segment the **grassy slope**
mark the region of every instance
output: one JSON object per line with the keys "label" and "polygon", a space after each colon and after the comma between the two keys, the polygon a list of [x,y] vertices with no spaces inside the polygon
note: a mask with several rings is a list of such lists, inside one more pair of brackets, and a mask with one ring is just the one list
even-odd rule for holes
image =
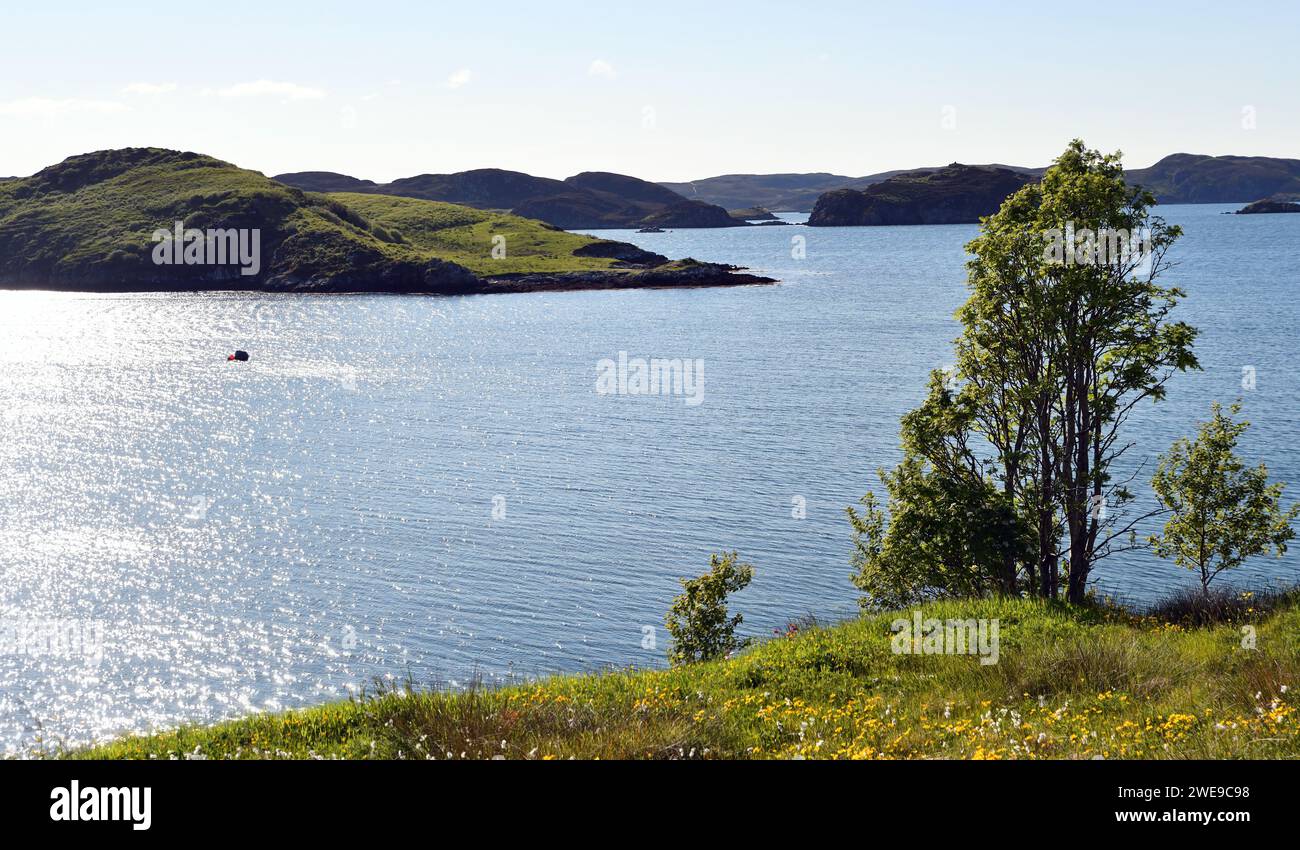
{"label": "grassy slope", "polygon": [[[611,259],[573,257],[573,251],[593,242],[592,238],[550,228],[538,221],[446,203],[393,196],[350,193],[332,193],[328,197],[340,202],[391,233],[399,233],[406,244],[425,254],[458,263],[481,275],[545,272],[602,270],[610,268]],[[493,236],[505,236],[506,257],[499,259],[492,258]]]}
{"label": "grassy slope", "polygon": [[341,221],[322,201],[310,202],[303,194],[253,173],[202,155],[184,159],[156,150],[157,156],[116,173],[111,168],[100,178],[61,192],[56,186],[24,198],[20,191],[30,180],[7,182],[0,187],[0,227],[31,232],[41,228],[48,238],[30,242],[29,259],[37,259],[42,251],[64,249],[54,260],[68,264],[100,260],[117,250],[147,256],[153,246],[151,235],[156,228],[169,229],[177,217],[194,227],[234,225],[258,214],[306,231],[336,230],[366,242],[379,243],[365,228]]}
{"label": "grassy slope", "polygon": [[[274,252],[277,272],[332,275],[356,269],[359,256],[371,267],[440,259],[462,263],[475,272],[586,271],[609,269],[610,259],[572,257],[572,250],[597,240],[552,230],[539,222],[436,202],[349,194],[332,197],[302,192],[211,157],[156,149],[129,149],[76,156],[31,178],[0,182],[0,278],[7,272],[22,277],[51,275],[58,279],[131,279],[136,270],[155,275],[152,233],[182,219],[188,227],[255,227],[263,230],[264,270]],[[491,260],[492,234],[507,236],[508,259]]]}
{"label": "grassy slope", "polygon": [[1300,757],[1300,607],[1292,605],[1259,622],[1257,650],[1245,650],[1238,626],[1190,630],[1150,620],[1026,601],[983,601],[927,605],[927,617],[1001,619],[1000,663],[983,667],[972,657],[893,655],[889,643],[891,614],[772,640],[730,660],[670,670],[553,678],[536,684],[472,693],[394,693],[278,715],[262,715],[209,728],[186,728],[152,737],[130,738],[73,756],[100,758],[236,757],[519,758],[790,758],[1163,758]]}

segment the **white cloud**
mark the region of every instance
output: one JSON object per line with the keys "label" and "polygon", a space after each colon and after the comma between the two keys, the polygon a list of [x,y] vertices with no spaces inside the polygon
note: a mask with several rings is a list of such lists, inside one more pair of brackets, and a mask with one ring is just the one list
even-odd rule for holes
{"label": "white cloud", "polygon": [[446,82],[446,86],[451,89],[457,89],[469,83],[472,78],[472,72],[468,69],[459,69],[448,77]]}
{"label": "white cloud", "polygon": [[172,82],[162,83],[137,82],[129,85],[122,89],[122,94],[147,95],[156,95],[177,91],[178,85]]}
{"label": "white cloud", "polygon": [[76,113],[97,113],[102,114],[122,112],[128,108],[124,104],[116,101],[93,100],[70,98],[55,99],[36,97],[0,102],[0,115],[27,117],[50,117]]}
{"label": "white cloud", "polygon": [[608,62],[602,59],[597,59],[592,61],[588,69],[588,75],[594,77],[602,77],[608,79],[614,79],[617,75],[613,66]]}
{"label": "white cloud", "polygon": [[289,82],[272,81],[263,79],[253,82],[242,83],[216,90],[205,90],[204,94],[214,94],[221,97],[278,97],[289,100],[319,100],[326,96],[322,90]]}

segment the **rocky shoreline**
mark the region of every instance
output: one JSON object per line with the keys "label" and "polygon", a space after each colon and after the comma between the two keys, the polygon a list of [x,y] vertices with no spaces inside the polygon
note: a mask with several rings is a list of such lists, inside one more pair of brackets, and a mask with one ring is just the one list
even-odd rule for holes
{"label": "rocky shoreline", "polygon": [[747,273],[742,267],[713,263],[678,263],[671,266],[632,271],[549,273],[508,275],[486,279],[485,293],[594,290],[605,289],[648,289],[721,287],[774,284],[779,282],[773,278]]}
{"label": "rocky shoreline", "polygon": [[44,278],[32,280],[0,279],[0,290],[31,290],[109,294],[174,292],[178,293],[239,292],[305,294],[391,294],[444,296],[580,290],[723,287],[776,284],[776,279],[747,272],[743,267],[687,260],[640,268],[631,265],[604,271],[550,272],[479,276],[453,263],[433,261],[421,267],[387,267],[367,272],[324,277],[282,275],[256,282],[230,274],[193,275],[172,280],[148,279],[132,282],[119,279],[97,281],[86,278],[74,280]]}
{"label": "rocky shoreline", "polygon": [[1300,203],[1269,199],[1254,202],[1239,210],[1235,214],[1239,215],[1300,213]]}

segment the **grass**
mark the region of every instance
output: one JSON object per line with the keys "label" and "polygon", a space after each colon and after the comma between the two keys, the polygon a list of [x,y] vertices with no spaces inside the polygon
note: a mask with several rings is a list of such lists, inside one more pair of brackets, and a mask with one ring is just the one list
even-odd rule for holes
{"label": "grass", "polygon": [[[432,201],[364,195],[306,193],[211,157],[153,148],[134,148],[74,156],[29,178],[0,182],[0,283],[61,286],[90,283],[108,288],[158,284],[200,273],[180,266],[159,267],[152,262],[155,229],[171,229],[179,219],[189,228],[240,228],[261,230],[262,279],[314,282],[327,289],[333,281],[382,280],[418,281],[430,260],[450,261],[477,273],[566,272],[600,271],[612,268],[610,259],[573,256],[574,251],[599,240],[559,231],[537,221]],[[250,282],[231,267],[217,283],[247,289]],[[505,236],[506,258],[492,259],[493,236]]]}
{"label": "grass", "polygon": [[1297,598],[1297,589],[1273,589],[1245,593],[1226,587],[1213,586],[1206,592],[1197,587],[1188,586],[1165,596],[1150,609],[1150,615],[1164,621],[1192,627],[1211,625],[1226,622],[1248,622],[1260,613],[1266,613],[1293,604]]}
{"label": "grass", "polygon": [[[1294,595],[1269,599],[1268,607],[1233,612],[1234,620],[1198,628],[1108,607],[1076,608],[1030,600],[948,601],[923,606],[926,618],[999,620],[999,663],[986,666],[971,656],[897,655],[890,650],[894,615],[867,617],[842,624],[794,630],[726,660],[672,669],[558,677],[519,686],[454,693],[399,690],[277,715],[260,715],[210,727],[187,727],[65,754],[77,758],[401,758],[405,759],[954,758],[1082,759],[1103,758],[1300,758],[1300,602]],[[1243,646],[1244,626],[1255,629],[1254,649]]]}
{"label": "grass", "polygon": [[[404,243],[419,252],[460,264],[479,275],[608,270],[613,261],[609,259],[574,257],[573,252],[597,240],[553,228],[541,222],[503,213],[490,212],[453,204],[402,197],[351,193],[332,193],[328,197],[341,203],[390,233],[401,237]],[[493,258],[494,237],[504,237],[504,257]]]}

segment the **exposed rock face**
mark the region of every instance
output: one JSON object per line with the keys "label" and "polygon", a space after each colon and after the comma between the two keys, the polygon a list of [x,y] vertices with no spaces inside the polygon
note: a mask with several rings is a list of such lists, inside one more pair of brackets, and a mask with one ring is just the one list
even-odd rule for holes
{"label": "exposed rock face", "polygon": [[617,260],[616,264],[625,267],[634,267],[649,268],[670,262],[667,257],[641,248],[630,243],[605,240],[599,240],[574,251],[574,256],[606,258]]}
{"label": "exposed rock face", "polygon": [[1237,211],[1237,215],[1252,214],[1295,213],[1300,213],[1300,203],[1282,201],[1266,199],[1254,202]]}
{"label": "exposed rock face", "polygon": [[1028,175],[1003,168],[954,164],[941,169],[901,174],[862,190],[842,189],[827,193],[819,199],[808,222],[808,226],[857,226],[978,223],[980,218],[996,212],[1004,199],[1034,179]]}
{"label": "exposed rock face", "polygon": [[366,262],[360,258],[352,258],[358,261],[354,270],[342,271],[329,270],[322,274],[313,274],[310,270],[292,269],[280,270],[268,277],[264,288],[268,291],[307,293],[372,293],[457,295],[483,291],[482,281],[467,269],[456,264],[439,260],[430,260],[423,264],[400,264],[376,262]]}

